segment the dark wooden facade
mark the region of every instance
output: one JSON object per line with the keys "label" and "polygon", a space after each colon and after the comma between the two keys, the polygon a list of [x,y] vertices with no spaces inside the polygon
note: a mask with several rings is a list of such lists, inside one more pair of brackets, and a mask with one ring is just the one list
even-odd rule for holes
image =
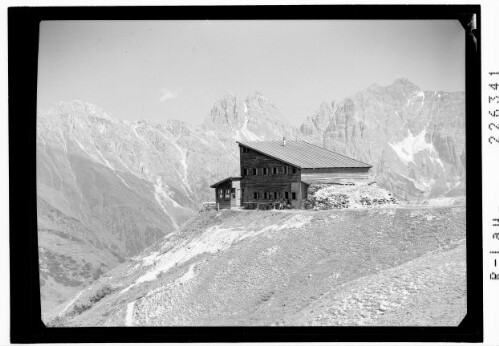
{"label": "dark wooden facade", "polygon": [[[294,208],[299,208],[303,207],[303,201],[307,199],[309,186],[315,184],[355,184],[368,181],[370,166],[359,161],[359,167],[334,167],[306,168],[291,164],[278,156],[269,155],[262,151],[253,149],[239,142],[240,154],[240,167],[241,177],[233,177],[225,179],[211,186],[215,189],[217,208],[222,209],[238,208],[243,206],[268,205],[284,202]],[[323,155],[320,151],[316,157]]]}
{"label": "dark wooden facade", "polygon": [[300,179],[301,171],[299,168],[288,164],[245,147],[240,146],[240,162],[242,181],[241,180],[242,194],[242,204],[250,202],[269,202],[286,200],[293,208],[299,208],[301,205],[303,190]]}
{"label": "dark wooden facade", "polygon": [[337,183],[341,184],[350,183],[357,183],[360,181],[367,181],[369,177],[369,168],[318,168],[314,169],[304,168],[300,168],[240,145],[240,159],[242,198],[242,205],[254,202],[269,202],[286,200],[293,208],[301,208],[303,201],[307,199],[308,195],[308,186],[312,184],[326,184]]}

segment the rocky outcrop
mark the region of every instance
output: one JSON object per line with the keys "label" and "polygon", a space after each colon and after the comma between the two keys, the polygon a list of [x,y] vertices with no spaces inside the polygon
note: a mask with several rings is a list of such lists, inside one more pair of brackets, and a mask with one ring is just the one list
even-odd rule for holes
{"label": "rocky outcrop", "polygon": [[375,84],[364,90],[340,102],[323,103],[313,116],[306,119],[299,130],[306,139],[332,150],[372,164],[376,181],[403,198],[428,198],[446,194],[458,185],[464,186],[465,176],[465,169],[464,123],[465,119],[464,96],[462,92],[450,93],[438,91],[424,91],[406,79],[398,79],[391,85],[384,87]]}
{"label": "rocky outcrop", "polygon": [[265,140],[282,139],[283,135],[289,138],[297,138],[299,131],[292,126],[281,114],[273,104],[262,94],[258,92],[245,98],[232,94],[227,94],[216,102],[209,115],[205,120],[203,127],[206,131],[215,131],[219,137],[227,140],[232,141],[230,145],[236,140]]}

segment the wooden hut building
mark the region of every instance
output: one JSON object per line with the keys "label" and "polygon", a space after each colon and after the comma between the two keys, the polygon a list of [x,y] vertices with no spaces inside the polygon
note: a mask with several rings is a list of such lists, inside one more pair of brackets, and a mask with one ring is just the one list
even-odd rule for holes
{"label": "wooden hut building", "polygon": [[226,209],[237,208],[241,207],[241,177],[229,177],[210,186],[211,188],[215,188],[216,200],[216,209]]}
{"label": "wooden hut building", "polygon": [[[315,184],[356,184],[368,182],[371,165],[331,151],[304,141],[287,141],[284,137],[283,141],[242,141],[238,142],[240,149],[240,163],[241,177],[229,178],[211,186],[216,189],[217,202],[220,208],[230,208],[236,206],[253,206],[268,203],[283,202],[294,208],[301,208],[308,195],[308,186]],[[231,191],[228,195],[219,191]],[[233,202],[232,195],[237,201]]]}

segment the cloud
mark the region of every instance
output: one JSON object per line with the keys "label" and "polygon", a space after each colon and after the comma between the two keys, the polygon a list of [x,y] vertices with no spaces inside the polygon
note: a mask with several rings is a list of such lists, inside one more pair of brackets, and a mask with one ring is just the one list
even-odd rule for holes
{"label": "cloud", "polygon": [[160,96],[159,100],[160,102],[164,102],[170,99],[173,99],[177,97],[179,93],[176,91],[172,91],[166,88],[162,88],[161,90],[160,88]]}

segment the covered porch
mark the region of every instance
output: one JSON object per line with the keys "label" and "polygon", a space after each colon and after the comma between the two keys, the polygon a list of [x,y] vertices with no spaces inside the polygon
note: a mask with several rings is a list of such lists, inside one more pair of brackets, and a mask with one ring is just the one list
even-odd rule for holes
{"label": "covered porch", "polygon": [[214,184],[209,187],[216,189],[215,190],[215,201],[217,210],[222,209],[241,208],[241,196],[242,198],[241,189],[241,177],[229,177]]}

